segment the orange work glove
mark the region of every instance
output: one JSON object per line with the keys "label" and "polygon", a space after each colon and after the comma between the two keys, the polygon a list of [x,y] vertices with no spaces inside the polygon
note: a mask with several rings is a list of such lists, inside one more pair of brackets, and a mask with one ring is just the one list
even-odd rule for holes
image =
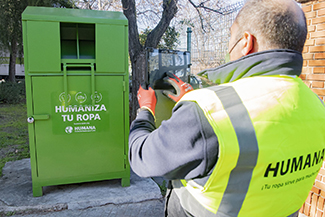
{"label": "orange work glove", "polygon": [[165,79],[165,82],[166,81],[172,85],[176,91],[176,94],[175,94],[170,91],[166,90],[163,91],[164,96],[165,95],[174,101],[177,102],[183,97],[183,95],[187,93],[188,92],[193,90],[193,87],[189,84],[184,82],[179,78],[175,75],[171,73],[167,73],[168,79]]}
{"label": "orange work glove", "polygon": [[138,100],[138,101],[140,108],[145,108],[149,110],[153,115],[154,117],[155,115],[155,109],[157,100],[156,97],[155,92],[150,86],[148,90],[142,88],[142,86],[140,85],[137,96]]}

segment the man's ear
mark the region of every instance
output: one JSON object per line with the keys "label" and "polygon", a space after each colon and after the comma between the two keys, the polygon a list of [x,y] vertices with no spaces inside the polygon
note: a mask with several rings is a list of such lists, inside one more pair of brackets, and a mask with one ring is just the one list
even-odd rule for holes
{"label": "man's ear", "polygon": [[250,33],[246,31],[245,30],[243,37],[242,51],[241,51],[243,56],[245,56],[252,53],[256,52],[255,49],[256,51],[255,37]]}

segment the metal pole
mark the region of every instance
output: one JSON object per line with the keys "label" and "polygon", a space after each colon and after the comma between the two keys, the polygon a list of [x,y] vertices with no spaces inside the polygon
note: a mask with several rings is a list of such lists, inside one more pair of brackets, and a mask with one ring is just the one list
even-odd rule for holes
{"label": "metal pole", "polygon": [[191,52],[191,34],[192,32],[191,27],[188,27],[187,30],[187,51]]}
{"label": "metal pole", "polygon": [[[187,50],[189,53],[189,60],[187,64],[190,65],[191,65],[191,34],[192,32],[191,27],[188,27],[187,30]],[[188,76],[188,81],[190,84],[190,76]]]}

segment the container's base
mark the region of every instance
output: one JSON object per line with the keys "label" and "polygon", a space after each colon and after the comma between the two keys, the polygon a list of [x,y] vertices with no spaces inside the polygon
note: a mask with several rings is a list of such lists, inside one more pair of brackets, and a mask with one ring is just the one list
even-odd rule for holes
{"label": "container's base", "polygon": [[122,187],[126,187],[130,186],[130,178],[122,178],[121,181],[121,185]]}
{"label": "container's base", "polygon": [[36,178],[35,182],[33,179],[32,188],[34,197],[39,197],[43,196],[43,187],[48,186],[56,185],[71,184],[87,182],[99,181],[117,179],[121,179],[121,185],[122,187],[126,187],[130,186],[130,171],[128,170],[123,172],[112,173],[108,175],[95,175],[91,178],[87,177],[76,177],[64,178],[53,180],[42,180],[38,178]]}
{"label": "container's base", "polygon": [[35,197],[39,197],[43,195],[43,190],[42,186],[34,185],[33,183],[33,196]]}

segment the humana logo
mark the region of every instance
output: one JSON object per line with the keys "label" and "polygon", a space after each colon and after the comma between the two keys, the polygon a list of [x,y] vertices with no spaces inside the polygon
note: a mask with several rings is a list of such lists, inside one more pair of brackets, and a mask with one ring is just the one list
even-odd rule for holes
{"label": "humana logo", "polygon": [[79,127],[74,127],[75,132],[87,132],[96,131],[96,127],[94,126],[77,126]]}
{"label": "humana logo", "polygon": [[272,163],[269,164],[265,171],[264,176],[264,177],[268,177],[268,176],[273,174],[273,177],[277,177],[279,175],[283,176],[289,172],[291,173],[306,169],[307,167],[309,168],[314,166],[322,162],[323,162],[324,158],[325,149],[320,150],[320,151],[301,156],[288,159],[285,161],[275,163],[275,165]]}

